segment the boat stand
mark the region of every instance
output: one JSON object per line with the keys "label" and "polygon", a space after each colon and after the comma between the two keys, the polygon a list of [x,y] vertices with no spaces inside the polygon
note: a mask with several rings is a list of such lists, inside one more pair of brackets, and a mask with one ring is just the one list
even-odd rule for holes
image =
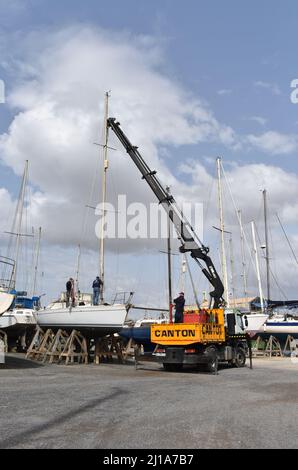
{"label": "boat stand", "polygon": [[8,337],[6,333],[2,330],[0,330],[0,340],[3,344],[3,353],[8,353]]}
{"label": "boat stand", "polygon": [[8,351],[8,343],[7,334],[2,330],[0,330],[0,365],[5,363],[5,355]]}
{"label": "boat stand", "polygon": [[122,349],[123,349],[122,345],[122,341],[120,337],[114,335],[110,335],[103,338],[96,339],[95,346],[94,359],[94,363],[98,365],[102,362],[107,361],[112,361],[115,356],[121,364],[124,360]]}
{"label": "boat stand", "polygon": [[253,347],[252,348],[252,357],[279,357],[277,356],[282,357],[283,353],[279,342],[275,337],[271,335],[267,341],[265,341],[259,336],[254,343]]}
{"label": "boat stand", "polygon": [[290,335],[288,335],[287,338],[284,349],[283,350],[283,356],[288,356],[288,355],[297,357],[298,355],[298,340],[294,338]]}
{"label": "boat stand", "polygon": [[283,355],[281,347],[279,342],[275,337],[271,335],[267,343],[265,351],[265,356],[270,357],[270,358],[274,356],[277,357],[277,356],[282,357]]}
{"label": "boat stand", "polygon": [[259,335],[255,341],[253,341],[253,345],[251,349],[252,353],[252,357],[256,358],[257,357],[264,357],[265,355],[265,351],[266,345],[264,341]]}
{"label": "boat stand", "polygon": [[64,331],[60,329],[56,334],[51,343],[48,345],[48,349],[45,354],[43,360],[44,363],[48,360],[50,364],[54,363],[54,362],[58,363],[60,358],[60,356],[64,349],[66,344],[69,337],[69,335]]}
{"label": "boat stand", "polygon": [[59,357],[58,362],[59,364],[63,360],[65,360],[65,365],[74,364],[77,359],[77,363],[81,363],[88,364],[88,352],[87,341],[85,337],[77,330],[73,330],[72,332],[66,341],[65,345]]}
{"label": "boat stand", "polygon": [[26,355],[26,359],[39,360],[43,360],[46,353],[47,353],[48,349],[52,343],[55,336],[52,330],[48,329],[45,333],[38,325],[37,329],[30,346],[29,347]]}
{"label": "boat stand", "polygon": [[79,331],[73,330],[70,335],[66,332],[60,329],[55,335],[51,329],[49,329],[45,332],[38,326],[37,330],[25,358],[44,362],[48,361],[51,364],[56,363],[58,364],[64,360],[66,365],[83,362],[82,363],[88,364],[88,352],[87,341],[83,335]]}
{"label": "boat stand", "polygon": [[134,344],[134,359],[135,367],[136,371],[141,366],[143,362],[156,362],[154,355],[153,355],[156,350],[159,346],[157,344],[155,350],[151,353],[150,354],[146,354],[145,355],[143,346],[141,345]]}

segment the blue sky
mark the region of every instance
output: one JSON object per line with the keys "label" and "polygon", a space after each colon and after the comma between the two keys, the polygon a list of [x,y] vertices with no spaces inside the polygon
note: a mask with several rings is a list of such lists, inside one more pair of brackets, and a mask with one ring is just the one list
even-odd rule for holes
{"label": "blue sky", "polygon": [[[145,69],[177,91],[181,108],[197,103],[196,109],[181,111],[189,131],[199,113],[211,113],[206,120],[211,131],[201,138],[193,135],[182,136],[186,128],[177,122],[176,126],[181,135],[178,140],[168,132],[170,112],[160,121],[158,135],[152,133],[151,138],[146,137],[146,128],[136,133],[136,138],[143,142],[146,150],[154,150],[153,164],[161,164],[162,175],[175,180],[173,184],[180,198],[184,191],[178,184],[183,184],[206,205],[208,188],[204,171],[212,178],[215,172],[214,160],[217,155],[222,156],[232,179],[237,177],[238,185],[246,194],[240,196],[240,204],[248,210],[247,223],[253,216],[260,204],[258,191],[266,185],[271,191],[272,211],[280,211],[294,242],[298,245],[296,189],[298,138],[298,106],[290,102],[290,82],[298,76],[295,46],[298,27],[298,4],[294,1],[214,1],[132,0],[107,2],[88,0],[84,2],[73,0],[56,1],[16,0],[10,2],[0,1],[0,54],[0,76],[6,83],[8,99],[6,105],[0,105],[0,132],[9,136],[0,150],[0,186],[8,191],[12,200],[17,196],[23,158],[29,158],[38,151],[32,136],[32,148],[19,138],[26,128],[20,121],[19,114],[30,115],[36,104],[28,105],[18,92],[25,83],[38,94],[47,80],[41,77],[47,60],[60,40],[60,48],[64,47],[62,34],[65,30],[65,44],[83,28],[104,31],[111,49],[120,50],[119,35],[123,35],[124,43],[145,55],[138,58],[138,65],[130,70],[129,63],[122,67],[123,79],[119,75],[119,87],[125,78],[129,88],[129,73],[142,77]],[[37,157],[32,157],[33,171],[32,184],[53,206],[58,187],[51,188],[40,170]],[[66,241],[59,235],[52,234],[47,241],[49,245],[58,244],[66,249],[74,247],[73,238]],[[118,92],[114,84],[112,107],[120,112],[126,92]],[[45,156],[42,164],[51,166],[55,153]],[[78,43],[69,47],[74,57],[81,47]],[[57,87],[50,90],[58,105],[61,94],[54,95]],[[191,170],[181,171],[181,164],[191,165]],[[48,65],[54,75],[53,60],[50,56]],[[51,144],[51,136],[45,130],[44,138]],[[197,131],[204,133],[205,126],[199,123]],[[253,175],[261,175],[255,187]],[[163,98],[161,88],[156,90],[157,97]],[[135,102],[143,104],[141,95]],[[129,124],[132,117],[123,116]],[[255,202],[250,204],[251,191]],[[11,124],[18,126],[18,130],[10,128]],[[232,218],[228,216],[228,224],[233,224]],[[147,103],[141,114],[146,115]],[[276,232],[276,247],[280,246]],[[64,109],[58,117],[66,115]],[[40,97],[45,100],[46,91]],[[150,111],[154,117],[154,105]],[[156,114],[161,111],[156,105]]]}
{"label": "blue sky", "polygon": [[[260,123],[250,118],[257,117],[267,120],[263,130],[271,129],[284,133],[296,133],[298,128],[298,107],[290,102],[290,81],[296,77],[295,44],[298,19],[298,4],[294,1],[281,2],[265,0],[261,2],[254,1],[247,3],[230,0],[226,2],[214,1],[206,2],[189,0],[185,2],[173,1],[116,1],[108,4],[102,1],[91,1],[81,2],[76,0],[62,1],[21,1],[12,2],[11,7],[2,6],[4,14],[0,20],[1,29],[4,34],[29,33],[34,29],[43,30],[63,27],[76,23],[93,24],[112,31],[127,31],[140,35],[149,35],[158,39],[165,49],[166,58],[161,67],[175,80],[183,84],[184,88],[199,96],[208,102],[218,119],[233,127],[239,133],[255,133],[260,131]],[[293,154],[283,156],[282,167],[295,171],[297,165]],[[245,155],[236,152],[232,158],[259,161],[260,155],[252,151]],[[13,116],[2,106],[0,116],[2,121],[0,129],[4,130],[8,120]],[[0,67],[1,76],[8,80],[7,85],[8,90],[15,77],[7,76],[7,72]],[[277,158],[273,159],[263,152],[261,157],[264,162],[279,163]],[[201,146],[202,152],[210,153],[210,144]],[[221,152],[221,147],[215,148],[215,152]]]}

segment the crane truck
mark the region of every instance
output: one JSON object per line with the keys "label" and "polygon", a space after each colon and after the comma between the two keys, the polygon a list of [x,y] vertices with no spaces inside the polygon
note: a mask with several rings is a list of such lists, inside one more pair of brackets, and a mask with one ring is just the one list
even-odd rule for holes
{"label": "crane truck", "polygon": [[151,325],[151,342],[156,344],[155,355],[158,361],[162,363],[165,370],[172,371],[181,370],[184,364],[195,365],[204,364],[210,372],[217,373],[218,361],[225,361],[239,367],[244,367],[246,360],[247,350],[250,349],[250,341],[245,331],[245,319],[239,311],[225,309],[224,292],[224,286],[209,254],[209,248],[202,243],[195,231],[178,206],[174,198],[162,185],[156,175],[157,171],[152,171],[144,160],[136,146],[132,145],[115,118],[108,118],[107,123],[108,129],[112,130],[119,140],[149,186],[167,213],[175,228],[181,243],[180,252],[190,254],[208,280],[212,287],[210,294],[210,304],[208,309],[203,309],[198,306],[193,311],[185,311],[183,317],[183,323],[174,323],[170,317],[169,324]]}

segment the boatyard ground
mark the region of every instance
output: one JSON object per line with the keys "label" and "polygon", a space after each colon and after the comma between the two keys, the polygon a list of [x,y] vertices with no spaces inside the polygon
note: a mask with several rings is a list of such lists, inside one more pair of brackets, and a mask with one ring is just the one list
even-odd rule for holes
{"label": "boatyard ground", "polygon": [[254,359],[254,370],[222,367],[217,376],[195,371],[176,373],[165,372],[159,365],[145,362],[140,370],[135,370],[133,364],[124,365],[116,364],[62,366],[54,365],[40,365],[27,360],[21,355],[8,355],[5,365],[0,365],[0,448],[66,448],[105,449],[166,448],[171,449],[208,448],[298,448],[297,412],[298,396],[298,365],[285,358]]}

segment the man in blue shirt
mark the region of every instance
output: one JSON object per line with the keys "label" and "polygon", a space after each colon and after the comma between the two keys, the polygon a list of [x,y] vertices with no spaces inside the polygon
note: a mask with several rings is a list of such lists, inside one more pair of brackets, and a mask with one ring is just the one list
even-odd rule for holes
{"label": "man in blue shirt", "polygon": [[176,311],[175,314],[175,323],[183,323],[183,318],[185,302],[184,294],[182,291],[177,298],[174,301]]}
{"label": "man in blue shirt", "polygon": [[97,305],[99,304],[99,300],[100,290],[103,285],[103,283],[99,277],[97,276],[94,282],[93,283],[92,288],[93,286],[93,305]]}

